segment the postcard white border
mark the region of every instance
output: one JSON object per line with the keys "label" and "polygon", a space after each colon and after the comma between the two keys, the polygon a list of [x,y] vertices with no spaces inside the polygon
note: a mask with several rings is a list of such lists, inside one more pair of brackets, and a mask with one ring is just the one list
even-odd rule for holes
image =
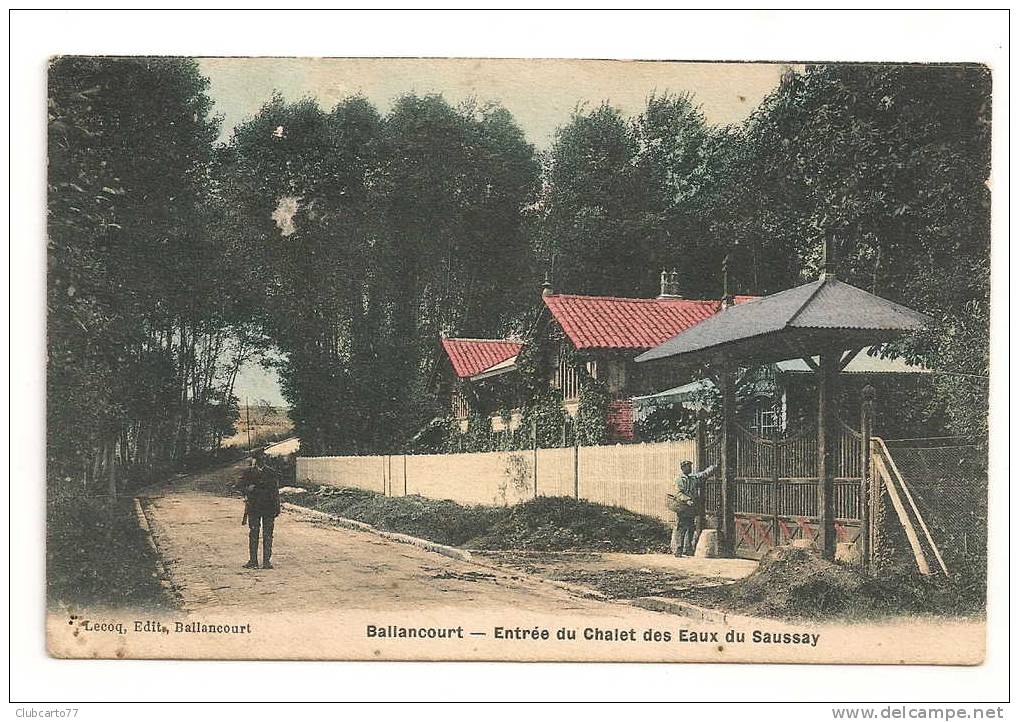
{"label": "postcard white border", "polygon": [[[794,695],[820,700],[987,700],[1004,698],[1008,680],[1007,567],[1002,557],[1008,520],[1007,477],[1008,449],[1008,239],[1009,17],[1002,12],[632,12],[392,12],[372,11],[313,14],[293,11],[73,12],[13,12],[11,22],[11,238],[11,417],[16,421],[10,430],[11,490],[11,690],[14,700],[219,699],[248,695],[252,700],[319,699],[525,699],[674,699],[686,688],[699,697],[739,700],[782,700]],[[48,55],[68,53],[219,55],[528,57],[723,60],[979,61],[990,65],[994,71],[993,338],[991,540],[993,550],[986,664],[976,668],[911,668],[667,665],[548,665],[329,663],[81,662],[52,660],[45,655],[43,639],[43,456],[44,333],[45,65]],[[215,708],[209,714],[247,715],[251,720],[274,717],[280,712],[266,706],[247,710]],[[756,707],[754,719],[778,719],[787,715],[778,707]],[[125,719],[138,713],[117,707],[102,710],[102,719]],[[157,717],[191,714],[185,709],[152,710]],[[612,714],[604,706],[580,715]]]}

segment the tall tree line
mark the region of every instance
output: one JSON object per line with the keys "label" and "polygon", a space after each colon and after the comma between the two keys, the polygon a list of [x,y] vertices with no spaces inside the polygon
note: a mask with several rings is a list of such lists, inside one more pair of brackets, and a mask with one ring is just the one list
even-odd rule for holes
{"label": "tall tree line", "polygon": [[936,322],[929,331],[904,340],[891,350],[934,368],[942,409],[918,409],[918,413],[946,413],[953,433],[983,435],[987,427],[990,249],[990,71],[971,65],[820,65],[789,73],[743,124],[709,128],[690,97],[653,96],[639,116],[627,120],[609,106],[579,111],[559,132],[547,159],[537,250],[544,267],[553,269],[558,290],[653,296],[658,268],[674,266],[681,272],[682,292],[689,297],[720,297],[722,258],[730,254],[729,271],[736,291],[769,294],[817,277],[825,238],[835,247],[837,274],[847,282],[930,314]]}
{"label": "tall tree line", "polygon": [[289,103],[276,95],[220,145],[203,77],[192,61],[173,59],[60,59],[50,71],[48,443],[51,477],[92,488],[107,485],[117,465],[175,463],[208,446],[236,412],[233,385],[240,363],[260,348],[278,348],[282,387],[306,453],[366,453],[402,447],[430,420],[445,413],[438,335],[494,336],[521,329],[547,271],[559,291],[653,297],[661,268],[677,268],[687,297],[719,297],[724,255],[738,291],[769,294],[815,276],[824,238],[835,241],[839,275],[851,283],[933,314],[936,327],[895,349],[934,367],[954,428],[976,434],[986,429],[989,297],[989,72],[974,66],[817,66],[789,73],[744,124],[711,127],[691,95],[654,94],[633,118],[606,104],[578,108],[546,152],[536,153],[506,109],[473,101],[454,106],[439,96],[405,95],[384,114],[363,97],[350,97],[329,110],[310,99]]}
{"label": "tall tree line", "polygon": [[517,293],[532,273],[522,208],[533,200],[540,170],[532,148],[505,108],[468,103],[454,108],[440,97],[407,95],[398,99],[385,117],[362,97],[349,98],[327,112],[310,99],[290,104],[274,96],[253,119],[237,127],[228,149],[229,202],[236,240],[253,263],[250,286],[264,303],[260,311],[264,327],[285,358],[280,377],[303,448],[307,453],[367,453],[397,447],[443,410],[436,395],[440,379],[438,335],[453,332],[490,336],[506,332],[523,300]]}
{"label": "tall tree line", "polygon": [[89,490],[117,491],[117,468],[163,464],[184,459],[230,421],[216,377],[228,343],[232,309],[222,294],[228,273],[208,229],[216,209],[210,181],[218,122],[209,115],[208,83],[192,61],[168,59],[65,58],[53,60],[49,72],[48,275],[48,456],[51,481]]}

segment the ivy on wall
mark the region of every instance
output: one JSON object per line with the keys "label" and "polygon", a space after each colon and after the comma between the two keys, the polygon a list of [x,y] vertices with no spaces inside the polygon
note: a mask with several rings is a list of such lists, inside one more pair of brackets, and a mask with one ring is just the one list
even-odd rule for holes
{"label": "ivy on wall", "polygon": [[[519,405],[520,423],[511,431],[492,432],[489,413],[472,411],[466,432],[462,432],[455,423],[451,425],[447,448],[452,451],[522,450],[531,448],[536,444],[543,448],[570,446],[575,442],[584,445],[596,445],[604,442],[607,435],[607,423],[610,394],[604,381],[594,378],[587,370],[587,358],[565,342],[561,329],[543,318],[537,318],[517,358],[513,393],[504,394],[503,398],[517,398],[525,400]],[[580,382],[580,393],[576,417],[572,419],[565,409],[560,390],[551,386],[551,380],[561,353],[565,354],[565,361],[576,369]],[[505,404],[496,409],[505,429],[509,429],[513,409]],[[478,402],[472,398],[472,409]]]}
{"label": "ivy on wall", "polygon": [[476,451],[491,451],[497,448],[498,442],[491,428],[489,416],[473,408],[467,420],[467,429],[463,436],[463,445],[467,450]]}
{"label": "ivy on wall", "polygon": [[568,416],[563,405],[560,393],[550,386],[546,386],[534,394],[522,411],[521,429],[534,439],[539,447],[546,448],[563,446],[564,429],[568,421]]}
{"label": "ivy on wall", "polygon": [[608,409],[610,397],[607,385],[604,381],[591,377],[584,368],[581,372],[581,381],[578,408],[575,421],[576,429],[577,443],[581,445],[597,445],[603,443],[607,435],[607,429]]}

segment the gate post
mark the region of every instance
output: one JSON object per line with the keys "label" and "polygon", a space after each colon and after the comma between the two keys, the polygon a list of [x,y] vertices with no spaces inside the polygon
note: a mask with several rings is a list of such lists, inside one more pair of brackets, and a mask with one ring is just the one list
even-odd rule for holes
{"label": "gate post", "polygon": [[722,401],[721,458],[721,507],[718,511],[718,526],[720,534],[722,556],[729,558],[734,557],[736,548],[734,502],[736,463],[735,403],[734,373],[731,362],[724,361],[718,377]]}
{"label": "gate post", "polygon": [[703,409],[697,409],[696,414],[695,439],[695,465],[698,470],[704,467],[706,460],[706,443],[705,428]]}
{"label": "gate post", "polygon": [[780,442],[776,439],[772,447],[771,504],[773,546],[780,546],[780,526],[779,521],[780,503],[779,492],[780,484],[779,480],[780,476],[780,469],[782,462],[782,447]]}
{"label": "gate post", "polygon": [[[695,454],[694,463],[697,470],[703,469],[707,461],[705,419],[704,409],[698,409],[696,413],[695,442]],[[705,485],[700,485],[700,497],[699,506],[700,512],[698,520],[699,530],[705,529],[707,525],[707,501],[708,497]],[[718,509],[715,508],[717,528]]]}
{"label": "gate post", "polygon": [[860,528],[859,544],[861,561],[864,569],[869,569],[872,564],[873,517],[871,511],[871,439],[873,428],[874,400],[876,395],[874,387],[868,384],[861,391],[861,457],[860,462],[861,476],[859,498]]}
{"label": "gate post", "polygon": [[835,560],[835,532],[833,503],[835,464],[835,414],[836,400],[835,396],[836,378],[840,356],[832,354],[825,354],[820,357],[818,392],[818,438],[817,443],[818,469],[818,492],[817,496],[819,523],[818,545],[822,557],[828,560]]}

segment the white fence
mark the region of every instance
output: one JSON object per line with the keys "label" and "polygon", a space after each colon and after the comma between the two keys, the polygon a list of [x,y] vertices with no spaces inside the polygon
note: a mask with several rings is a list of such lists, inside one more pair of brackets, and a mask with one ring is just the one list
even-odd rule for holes
{"label": "white fence", "polygon": [[355,487],[393,496],[418,495],[466,504],[503,505],[514,504],[539,496],[570,496],[603,504],[618,506],[667,521],[675,521],[665,504],[665,495],[673,489],[680,460],[689,459],[697,463],[695,441],[661,443],[458,454],[324,457],[297,457],[296,479],[324,485]]}

